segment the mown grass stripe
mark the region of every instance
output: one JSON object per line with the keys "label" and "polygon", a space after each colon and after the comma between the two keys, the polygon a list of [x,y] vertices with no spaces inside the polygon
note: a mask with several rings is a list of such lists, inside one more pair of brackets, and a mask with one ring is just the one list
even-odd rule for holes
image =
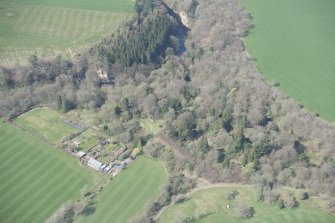
{"label": "mown grass stripe", "polygon": [[41,6],[37,6],[37,10],[35,12],[33,17],[32,18],[32,22],[31,20],[29,30],[35,32],[38,30],[40,21],[43,20],[43,16],[45,16],[46,12],[47,12],[45,8]]}
{"label": "mown grass stripe", "polygon": [[[2,168],[0,169],[7,167],[8,165],[8,163],[13,163],[17,158],[22,156],[26,151],[21,149],[28,145],[24,145],[20,143],[21,144],[14,144],[15,147],[16,146],[20,146],[21,148],[20,150],[13,155],[9,156],[11,157],[2,162],[0,166]],[[12,169],[3,169],[4,172],[14,171]],[[3,153],[6,155],[2,157],[1,158],[2,161],[5,157],[6,156],[8,156],[7,153]],[[35,154],[33,153],[28,153],[30,157],[31,157]],[[13,151],[7,150],[9,152],[13,153]],[[12,147],[13,145],[10,145],[12,149]],[[9,146],[8,144],[7,148]]]}
{"label": "mown grass stripe", "polygon": [[45,15],[41,18],[43,19],[39,21],[39,27],[37,27],[36,31],[38,31],[40,33],[44,33],[48,35],[49,35],[49,31],[54,18],[58,18],[55,16],[57,9],[53,10],[50,8],[46,8],[44,9],[46,16]]}
{"label": "mown grass stripe", "polygon": [[[23,149],[22,148],[29,148],[30,145],[29,144],[27,145],[21,146],[21,142],[20,144],[15,144],[21,148],[19,152],[15,152],[15,154],[9,159],[3,162],[2,165],[4,165],[4,167],[6,167],[11,166],[7,163],[15,163],[16,160],[20,160],[29,161],[16,164],[20,168],[29,166],[34,162],[28,162],[34,158],[38,158],[43,154],[36,152],[26,151]],[[9,171],[8,169],[4,172],[9,174],[13,174],[15,173],[10,171],[16,171],[15,168],[9,168]],[[12,153],[14,152],[12,151],[11,151]],[[25,169],[27,169],[26,167]],[[22,157],[24,158],[21,158]]]}
{"label": "mown grass stripe", "polygon": [[[60,189],[64,192],[61,193],[62,196],[58,195],[59,196],[54,196],[53,199],[54,199],[56,203],[60,203],[61,200],[72,198],[75,193],[78,193],[78,191],[73,189],[68,185],[64,185],[64,188]],[[71,184],[78,188],[79,187],[84,184],[86,183],[81,180],[79,181],[75,181],[75,184],[72,180]],[[41,213],[41,215],[47,216],[48,214],[49,213],[45,210],[41,210],[43,211],[37,209],[37,211],[40,211]],[[72,179],[76,179],[78,178],[74,178]]]}
{"label": "mown grass stripe", "polygon": [[[6,191],[10,189],[6,187],[11,186],[10,191],[11,189],[11,193],[7,193],[6,195],[1,198],[5,200],[9,197],[19,192],[23,195],[26,190],[28,190],[34,186],[37,182],[35,179],[38,179],[39,176],[41,176],[41,172],[37,169],[33,168],[25,168],[24,171],[23,171],[18,174],[13,178],[4,184],[3,187]],[[39,167],[44,168],[48,166],[48,161],[50,158]],[[25,187],[22,191],[20,187],[23,185],[30,185]],[[42,172],[42,176],[46,176],[49,175],[45,172]],[[38,160],[36,158],[35,163],[39,164]],[[33,172],[32,174],[28,174],[29,172]],[[56,169],[56,166],[53,166],[54,169]],[[30,184],[29,183],[29,182],[34,182]],[[22,178],[24,177],[22,176],[28,176],[26,177]],[[24,178],[23,179],[23,180],[20,179]]]}
{"label": "mown grass stripe", "polygon": [[[7,163],[1,167],[8,168],[9,171],[1,172],[0,177],[1,181],[0,188],[0,222],[42,222],[65,201],[79,196],[79,190],[82,186],[91,182],[91,177],[92,173],[79,166],[76,161],[65,155],[31,138],[24,135],[18,130],[7,124],[0,123],[0,133],[4,133],[9,132],[17,142],[7,145],[6,142],[0,141],[0,164],[3,160],[2,154],[7,154],[10,150],[15,158],[12,162]],[[66,188],[69,192],[63,193]],[[43,214],[38,211],[43,209]],[[76,178],[80,175],[80,179]]]}
{"label": "mown grass stripe", "polygon": [[51,12],[53,16],[50,19],[50,21],[45,21],[49,23],[49,27],[48,34],[50,35],[54,34],[53,30],[57,29],[58,25],[58,21],[61,16],[62,9],[60,8],[54,8]]}
{"label": "mown grass stripe", "polygon": [[[32,217],[31,214],[35,214],[30,210],[21,216],[20,214],[23,209],[24,210],[28,210],[30,205],[30,203],[34,203],[37,206],[41,207],[46,206],[49,200],[58,197],[56,196],[63,193],[59,193],[59,192],[64,190],[65,188],[61,186],[63,182],[67,184],[65,185],[69,187],[70,183],[68,183],[73,181],[73,177],[71,176],[62,179],[62,178],[59,177],[65,172],[63,171],[64,172],[60,172],[51,180],[47,181],[47,184],[45,184],[45,179],[40,179],[38,183],[38,185],[42,184],[43,186],[40,190],[40,194],[44,194],[44,196],[42,196],[35,194],[35,196],[30,197],[28,202],[25,202],[21,204],[21,209],[17,210],[18,214],[24,219],[28,219]],[[56,183],[61,182],[60,184],[56,184]]]}
{"label": "mown grass stripe", "polygon": [[[119,175],[106,187],[103,190],[98,196],[96,200],[96,207],[97,209],[95,213],[87,218],[82,217],[76,222],[127,222],[129,218],[145,208],[143,207],[160,193],[160,186],[166,181],[166,176],[163,168],[160,163],[151,159],[145,157],[141,157],[133,163]],[[152,180],[148,179],[152,178]]]}
{"label": "mown grass stripe", "polygon": [[[65,199],[63,198],[67,198],[69,200],[73,198],[75,194],[78,194],[78,191],[73,189],[74,188],[68,187],[72,184],[73,184],[77,186],[81,185],[75,180],[75,174],[72,174],[60,181],[60,182],[57,186],[57,191],[56,189],[48,191],[49,195],[47,198],[46,196],[36,202],[36,204],[39,204],[39,206],[46,206],[50,199],[57,201],[56,203],[60,203],[58,202]],[[37,209],[36,209],[37,212],[42,211]],[[59,193],[59,191],[62,191],[62,193]]]}
{"label": "mown grass stripe", "polygon": [[25,19],[28,15],[31,9],[31,6],[26,6],[24,10],[18,15],[17,14],[18,18],[17,21],[16,21],[14,26],[14,30],[19,28],[18,27],[18,26],[23,23]]}
{"label": "mown grass stripe", "polygon": [[76,11],[72,13],[72,19],[73,23],[68,25],[67,35],[73,38],[77,38],[79,36],[78,33],[81,30],[80,27],[81,22],[80,17],[81,12],[80,10],[76,10]]}
{"label": "mown grass stripe", "polygon": [[[4,7],[15,11],[17,16],[9,20],[0,20],[0,33],[6,33],[5,37],[0,39],[0,44],[3,49],[0,53],[0,64],[14,65],[16,62],[23,63],[27,63],[27,57],[32,54],[37,54],[38,57],[50,57],[76,45],[82,45],[93,44],[105,35],[109,35],[121,22],[130,13],[126,11],[91,10],[73,7],[60,7],[55,5],[43,4],[29,4],[30,0],[23,5],[19,4],[13,5],[5,2]],[[104,14],[108,14],[111,18],[107,24],[104,23]],[[95,2],[96,5],[102,4],[106,4],[106,2]],[[70,57],[75,53],[68,50]],[[131,0],[124,1],[133,4]],[[77,15],[82,18],[77,20]]]}
{"label": "mown grass stripe", "polygon": [[18,23],[17,24],[18,30],[22,31],[26,31],[25,30],[30,28],[30,25],[34,19],[35,14],[38,12],[38,7],[32,7],[28,6],[28,11],[25,17],[22,16],[22,22]]}
{"label": "mown grass stripe", "polygon": [[[59,177],[56,176],[51,179],[53,180],[49,180],[47,179],[51,176],[49,172],[44,172],[43,176],[40,178],[35,175],[32,179],[37,179],[34,182],[27,187],[23,186],[27,184],[24,183],[19,186],[22,186],[18,188],[16,192],[20,191],[21,197],[26,197],[29,196],[29,199],[26,200],[22,202],[20,202],[20,197],[16,200],[10,200],[13,205],[11,206],[17,207],[20,203],[19,207],[21,208],[17,208],[16,211],[17,212],[21,215],[23,215],[24,211],[25,210],[29,210],[29,206],[33,203],[37,206],[42,207],[36,203],[36,200],[40,198],[46,196],[50,196],[47,194],[49,194],[48,190],[56,190],[59,188],[56,186],[50,186],[52,185],[59,181]],[[33,191],[37,188],[39,188],[39,194],[35,193],[34,195]],[[60,168],[54,168],[51,173],[54,173],[58,169]],[[62,172],[57,174],[62,174],[67,170],[63,170]],[[33,194],[32,197],[28,195]],[[44,185],[41,188],[40,185]],[[38,171],[35,172],[39,173]],[[19,189],[24,188],[21,190]],[[6,211],[6,209],[3,210]]]}
{"label": "mown grass stripe", "polygon": [[72,26],[71,25],[75,23],[74,16],[77,12],[77,10],[72,11],[74,10],[67,9],[64,17],[64,21],[72,21],[72,23],[66,23],[68,22],[62,23],[61,30],[62,37],[67,37],[67,38],[71,37],[72,32],[71,31]]}
{"label": "mown grass stripe", "polygon": [[[128,208],[132,211],[138,205],[136,201],[141,200],[147,195],[144,193],[137,193],[138,189],[139,186],[144,185],[149,186],[148,183],[147,174],[142,177],[141,176],[140,180],[134,179],[136,181],[132,183],[137,186],[135,188],[135,186],[130,188],[126,194],[123,190],[123,196],[119,199],[117,201],[117,206],[118,207],[114,208],[114,213],[109,214],[111,215],[105,215],[102,219],[101,217],[101,222],[111,222],[113,219],[113,215],[116,215],[118,212],[120,216],[124,212],[121,210],[124,210]],[[102,212],[107,212],[109,208],[110,207],[106,206],[105,207]],[[132,202],[128,202],[133,199],[134,201]],[[127,216],[126,217],[130,218],[133,216]],[[124,190],[124,188],[121,189]]]}
{"label": "mown grass stripe", "polygon": [[44,7],[42,7],[39,11],[39,15],[40,16],[36,17],[36,20],[32,28],[35,32],[40,33],[44,32],[44,29],[49,25],[47,24],[51,22],[49,20],[50,18],[50,12],[51,12],[50,8]]}

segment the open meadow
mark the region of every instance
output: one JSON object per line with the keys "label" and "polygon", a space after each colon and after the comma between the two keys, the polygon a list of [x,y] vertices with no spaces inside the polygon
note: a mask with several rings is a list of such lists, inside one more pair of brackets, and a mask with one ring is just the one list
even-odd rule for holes
{"label": "open meadow", "polygon": [[[331,223],[335,222],[335,217],[334,217],[320,209],[311,200],[299,201],[299,207],[291,209],[287,208],[281,210],[277,205],[273,206],[268,206],[261,202],[257,202],[253,187],[243,186],[241,187],[232,187],[216,188],[201,190],[193,194],[183,202],[173,205],[164,212],[160,218],[160,223],[181,222],[186,222],[185,219],[190,219],[188,222],[207,223],[219,223],[223,222],[236,223],[281,223],[285,222],[290,223],[292,222],[297,223]],[[254,217],[247,219],[238,218],[235,214],[235,208],[238,202],[242,202],[249,206],[254,207],[255,211]],[[235,190],[239,193],[234,200],[227,200],[227,192]],[[227,208],[227,204],[231,205],[231,208]]]}
{"label": "open meadow", "polygon": [[101,38],[110,34],[120,25],[122,21],[132,13],[134,2],[131,0],[98,0],[94,1],[84,0],[62,0],[58,1],[52,0],[5,0],[0,2],[0,65],[12,65],[16,63],[26,63],[28,55],[34,54],[40,57],[52,57],[61,54],[66,57],[73,55],[86,46],[92,44]]}
{"label": "open meadow", "polygon": [[55,149],[28,136],[11,125],[0,122],[0,198],[0,222],[13,222],[17,223],[24,222],[43,222],[66,201],[79,199],[81,194],[80,189],[92,185],[95,177],[92,172],[80,166],[78,161],[66,154],[60,152]]}
{"label": "open meadow", "polygon": [[76,222],[97,222],[101,223],[114,222],[128,222],[134,215],[139,214],[144,210],[145,206],[155,199],[160,194],[161,186],[166,182],[166,174],[164,168],[159,162],[146,157],[140,157],[132,163],[130,165],[127,169],[123,171],[104,188],[101,193],[98,194],[95,205],[96,211],[94,214],[87,217],[81,216],[78,218]]}
{"label": "open meadow", "polygon": [[41,139],[50,143],[54,145],[60,145],[62,138],[71,133],[75,133],[76,129],[65,122],[62,118],[59,113],[55,111],[48,108],[36,108],[21,115],[13,120],[13,124],[26,132],[31,135]]}
{"label": "open meadow", "polygon": [[246,46],[251,57],[255,58],[258,68],[268,81],[275,84],[288,95],[295,99],[309,110],[318,114],[323,118],[329,121],[335,121],[335,105],[334,101],[335,95],[335,43],[335,12],[335,1],[331,0],[322,0],[318,1],[312,0],[241,0],[247,11],[251,13],[255,27],[245,39]]}

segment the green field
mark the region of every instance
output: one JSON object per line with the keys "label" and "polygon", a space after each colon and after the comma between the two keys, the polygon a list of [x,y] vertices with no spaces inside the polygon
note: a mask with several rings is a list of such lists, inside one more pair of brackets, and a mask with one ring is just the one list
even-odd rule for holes
{"label": "green field", "polygon": [[122,223],[126,223],[128,219],[144,210],[146,204],[147,204],[159,195],[161,187],[166,180],[166,175],[163,167],[159,162],[146,157],[140,157],[135,161],[125,170],[114,179],[112,181],[97,197],[96,202],[96,212],[92,215],[86,218],[82,217],[76,220],[77,222]]}
{"label": "green field", "polygon": [[[314,205],[312,201],[299,201],[299,207],[292,209],[281,209],[277,206],[267,206],[263,203],[256,201],[254,191],[252,187],[228,187],[224,188],[217,188],[202,190],[195,193],[188,199],[182,203],[174,205],[166,210],[160,218],[161,223],[168,223],[172,222],[179,223],[188,218],[193,220],[188,222],[207,223],[220,223],[224,222],[235,223],[292,223],[331,223],[335,222],[335,218],[327,213],[313,206]],[[235,217],[234,208],[236,205],[238,199],[242,199],[247,205],[255,208],[255,216],[249,219],[242,219]],[[234,200],[228,201],[226,197],[226,193],[233,190],[237,190],[239,193],[238,197]],[[227,204],[233,205],[231,209],[227,209]],[[205,216],[201,218],[196,216]]]}
{"label": "green field", "polygon": [[257,59],[257,66],[266,78],[271,82],[280,84],[279,88],[302,104],[309,110],[319,114],[323,118],[330,121],[335,121],[335,105],[334,101],[335,95],[335,26],[335,1],[333,0],[262,0],[241,0],[253,17],[253,23],[255,27],[245,40],[248,52],[252,57]]}
{"label": "green field", "polygon": [[80,189],[93,183],[94,175],[89,171],[81,167],[75,159],[52,148],[24,134],[20,131],[10,125],[0,122],[0,198],[0,222],[13,222],[17,223],[24,222],[43,222],[66,201],[74,200],[80,197]]}
{"label": "green field", "polygon": [[56,145],[60,143],[63,137],[70,133],[72,133],[77,130],[67,124],[63,121],[61,116],[55,111],[47,108],[37,108],[32,110],[21,115],[13,120],[13,124],[21,129],[25,131],[29,134]]}
{"label": "green field", "polygon": [[0,2],[0,65],[11,65],[22,62],[26,62],[29,55],[35,54],[39,57],[52,57],[56,55],[61,54],[68,57],[78,52],[84,47],[93,43],[113,32],[125,18],[131,14],[134,4],[132,0],[44,0],[5,0]]}

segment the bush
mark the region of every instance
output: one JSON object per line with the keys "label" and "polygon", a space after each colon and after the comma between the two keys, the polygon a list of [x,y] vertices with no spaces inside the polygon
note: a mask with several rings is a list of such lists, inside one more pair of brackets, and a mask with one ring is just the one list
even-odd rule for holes
{"label": "bush", "polygon": [[132,157],[135,158],[141,153],[141,149],[139,148],[134,148],[131,154]]}
{"label": "bush", "polygon": [[285,208],[284,202],[282,198],[283,197],[279,197],[278,202],[277,203],[279,208],[281,209]]}
{"label": "bush", "polygon": [[268,204],[271,205],[275,205],[277,203],[279,196],[279,194],[277,192],[271,191],[270,192],[266,194],[264,201]]}
{"label": "bush", "polygon": [[335,213],[335,198],[331,198],[328,202],[328,204],[327,205],[330,210],[334,215]]}
{"label": "bush", "polygon": [[72,203],[67,203],[63,205],[45,222],[47,223],[57,223],[61,222],[64,223],[68,223],[73,222],[73,216],[75,215],[74,210],[75,205]]}
{"label": "bush", "polygon": [[84,216],[88,216],[93,214],[96,210],[96,209],[93,205],[93,203],[90,203],[86,206],[85,206],[80,214],[83,214]]}
{"label": "bush", "polygon": [[296,202],[296,198],[288,193],[287,192],[283,194],[282,198],[283,204],[285,208],[293,208],[297,206],[299,204]]}
{"label": "bush", "polygon": [[232,191],[227,192],[226,196],[228,200],[234,200],[236,196],[237,194],[238,196],[238,191],[234,190]]}
{"label": "bush", "polygon": [[309,198],[309,194],[305,191],[301,191],[301,190],[297,192],[297,198],[300,200],[305,200]]}
{"label": "bush", "polygon": [[246,205],[244,204],[240,204],[236,207],[235,212],[237,216],[237,217],[244,218],[250,218],[254,216],[255,212],[255,211],[254,207],[246,207]]}
{"label": "bush", "polygon": [[183,195],[176,195],[175,198],[175,202],[176,204],[181,203],[183,203],[185,200],[185,196]]}

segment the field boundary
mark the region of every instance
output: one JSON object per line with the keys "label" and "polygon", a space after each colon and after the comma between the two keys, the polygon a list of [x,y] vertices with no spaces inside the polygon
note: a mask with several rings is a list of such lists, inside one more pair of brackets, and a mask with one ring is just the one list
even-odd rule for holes
{"label": "field boundary", "polygon": [[[27,136],[28,136],[36,140],[38,140],[38,141],[48,145],[49,146],[53,148],[57,148],[57,146],[51,143],[46,140],[39,137],[33,134],[31,134],[26,131],[15,125],[11,122],[5,122],[10,125],[14,128],[18,130]],[[62,150],[58,149],[56,149],[60,151]]]}

